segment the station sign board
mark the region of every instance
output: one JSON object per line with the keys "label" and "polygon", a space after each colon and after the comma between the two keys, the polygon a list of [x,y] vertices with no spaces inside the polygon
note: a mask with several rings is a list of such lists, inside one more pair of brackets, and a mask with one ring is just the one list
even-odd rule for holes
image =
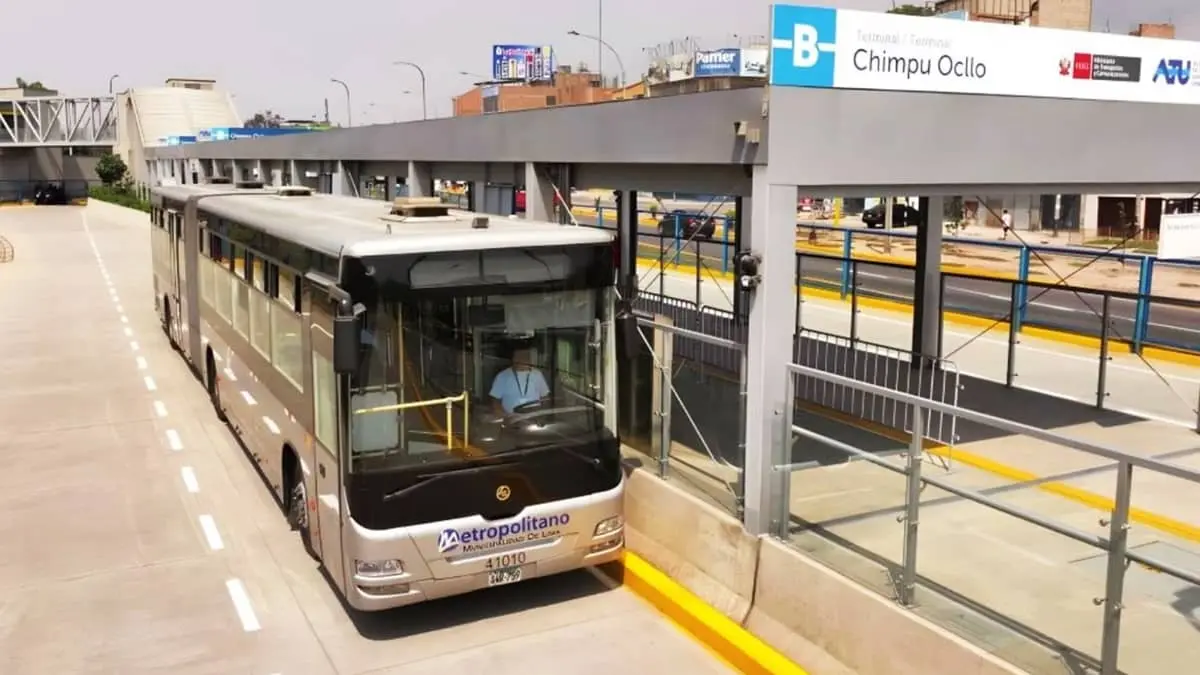
{"label": "station sign board", "polygon": [[294,126],[290,127],[263,127],[243,128],[223,127],[200,130],[195,139],[200,142],[215,141],[223,141],[250,138],[278,136],[325,130],[321,127],[305,127]]}
{"label": "station sign board", "polygon": [[520,45],[493,45],[492,50],[492,79],[498,80],[547,81],[553,79],[555,68],[554,50],[548,46]]}
{"label": "station sign board", "polygon": [[1183,41],[1011,25],[793,5],[772,6],[769,81],[774,86],[970,94],[1200,105],[1200,43]]}
{"label": "station sign board", "polygon": [[1157,258],[1165,260],[1200,260],[1200,214],[1168,214],[1162,216],[1159,228],[1158,251]]}

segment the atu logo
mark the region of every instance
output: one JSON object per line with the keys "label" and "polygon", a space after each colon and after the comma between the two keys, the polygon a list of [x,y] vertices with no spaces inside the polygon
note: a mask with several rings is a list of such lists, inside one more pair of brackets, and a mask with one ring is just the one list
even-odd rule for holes
{"label": "atu logo", "polygon": [[1172,85],[1176,84],[1185,85],[1189,84],[1192,67],[1190,61],[1185,61],[1178,59],[1164,59],[1159,61],[1153,78],[1153,82],[1158,83],[1161,77],[1165,84]]}

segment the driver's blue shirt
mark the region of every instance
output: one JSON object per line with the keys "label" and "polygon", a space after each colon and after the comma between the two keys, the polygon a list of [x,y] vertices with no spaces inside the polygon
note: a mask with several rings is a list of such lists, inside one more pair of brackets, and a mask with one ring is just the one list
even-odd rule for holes
{"label": "driver's blue shirt", "polygon": [[550,392],[549,386],[541,372],[535,369],[520,371],[515,371],[510,367],[500,372],[494,379],[490,394],[493,399],[499,400],[504,411],[511,414],[517,407],[538,401],[546,397]]}

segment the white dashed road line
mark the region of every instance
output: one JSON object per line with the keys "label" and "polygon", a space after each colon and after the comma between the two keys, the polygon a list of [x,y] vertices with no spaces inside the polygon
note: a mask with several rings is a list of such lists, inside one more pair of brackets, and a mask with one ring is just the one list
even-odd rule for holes
{"label": "white dashed road line", "polygon": [[198,480],[192,467],[188,466],[181,467],[181,476],[184,484],[188,492],[194,494],[198,493],[200,490]]}
{"label": "white dashed road line", "polygon": [[230,579],[225,584],[243,628],[246,632],[254,632],[260,630],[261,626],[255,614],[248,595],[242,582],[238,579]]}
{"label": "white dashed road line", "polygon": [[[226,587],[244,632],[256,632],[262,628],[255,613],[249,596],[242,581],[236,578],[227,580]],[[82,215],[83,228],[98,264],[126,336],[131,339],[134,334],[96,243],[88,224],[86,211]],[[197,517],[209,550],[219,551],[224,549],[224,544],[215,520],[210,514],[204,514]],[[195,471],[191,466],[182,466],[180,470],[181,479],[188,494],[199,494],[200,488]],[[174,428],[164,431],[169,449],[176,452],[183,450],[182,438]],[[162,400],[153,400],[153,408],[158,418],[167,418],[167,407]],[[146,389],[152,392],[159,388],[152,375],[144,374],[143,379]],[[138,354],[135,361],[137,371],[149,371],[148,359]],[[141,348],[137,341],[129,340],[130,351],[137,353]],[[243,397],[251,406],[257,403],[249,393],[242,391]],[[277,434],[278,428],[271,419],[263,418]],[[224,368],[231,381],[237,381],[232,372]]]}
{"label": "white dashed road line", "polygon": [[224,549],[224,544],[216,525],[215,521],[211,515],[205,514],[199,516],[199,522],[209,548],[213,551],[219,551]]}

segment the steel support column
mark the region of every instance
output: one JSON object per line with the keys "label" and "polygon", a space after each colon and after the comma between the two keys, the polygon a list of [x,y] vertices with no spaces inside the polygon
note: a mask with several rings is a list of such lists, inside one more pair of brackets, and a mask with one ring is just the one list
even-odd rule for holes
{"label": "steel support column", "polygon": [[434,197],[432,169],[430,163],[409,161],[406,181],[408,197]]}
{"label": "steel support column", "polygon": [[526,194],[524,218],[539,221],[549,221],[553,219],[555,196],[555,179],[553,167],[533,162],[525,162],[524,167],[524,178]]}
{"label": "steel support column", "polygon": [[[925,223],[918,228],[915,268],[911,352],[935,360],[941,357],[940,330],[941,255],[943,222],[943,197],[921,197],[918,208],[925,218]],[[921,365],[915,361],[914,366]]]}
{"label": "steel support column", "polygon": [[[744,235],[748,228],[742,224],[746,222],[745,218],[750,214],[745,208],[744,198],[736,195],[733,206],[734,215],[733,222],[733,235],[729,238],[733,251],[737,252],[743,250]],[[735,317],[744,322],[747,314],[746,299],[746,293],[736,283],[733,288],[732,308]],[[737,255],[727,255],[730,261],[735,259]]]}
{"label": "steel support column", "polygon": [[787,479],[789,474],[777,474],[772,467],[790,462],[791,434],[784,427],[785,414],[793,403],[786,400],[788,370],[797,320],[793,296],[795,233],[797,187],[770,184],[766,166],[756,166],[753,171],[748,249],[762,257],[759,269],[761,281],[757,289],[747,294],[749,309],[748,360],[745,440],[745,525],[752,534],[762,534],[780,531],[789,510],[778,502],[782,497],[780,478]]}
{"label": "steel support column", "polygon": [[615,193],[617,220],[616,224],[619,248],[618,275],[618,288],[621,298],[631,302],[638,292],[638,275],[637,266],[638,244],[638,192],[630,190],[622,190]]}

